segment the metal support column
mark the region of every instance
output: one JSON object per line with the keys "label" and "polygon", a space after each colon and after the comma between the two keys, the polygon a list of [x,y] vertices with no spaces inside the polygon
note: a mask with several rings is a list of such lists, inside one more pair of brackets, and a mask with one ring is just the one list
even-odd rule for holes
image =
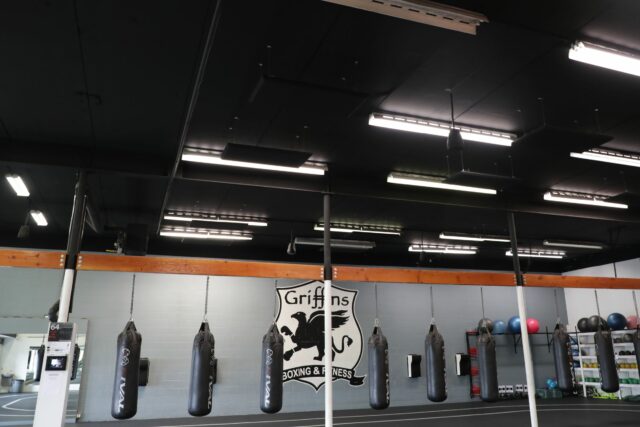
{"label": "metal support column", "polygon": [[331,247],[330,226],[330,194],[323,194],[323,201],[324,241],[324,318],[324,328],[325,332],[324,337],[325,359],[324,363],[325,369],[325,427],[333,427],[333,389],[332,360],[332,281]]}
{"label": "metal support column", "polygon": [[519,261],[516,231],[514,216],[513,212],[507,212],[509,232],[511,243],[513,266],[516,282],[516,294],[521,327],[521,332],[527,387],[528,387],[528,398],[530,414],[531,427],[538,427],[538,422],[536,400],[536,390],[532,356],[527,327],[527,318],[524,291],[524,280]]}

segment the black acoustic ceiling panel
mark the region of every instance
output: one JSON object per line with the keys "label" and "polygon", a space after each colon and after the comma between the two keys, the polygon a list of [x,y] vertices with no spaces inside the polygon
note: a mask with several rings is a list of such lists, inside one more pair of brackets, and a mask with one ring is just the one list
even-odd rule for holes
{"label": "black acoustic ceiling panel", "polygon": [[504,189],[509,188],[517,184],[519,180],[516,177],[510,176],[485,173],[466,170],[462,170],[451,175],[445,180],[447,183],[459,185],[483,187],[499,189]]}
{"label": "black acoustic ceiling panel", "polygon": [[245,145],[241,144],[229,143],[226,146],[221,155],[222,159],[227,160],[260,163],[290,167],[299,167],[307,161],[312,153],[297,151]]}
{"label": "black acoustic ceiling panel", "polygon": [[538,149],[567,152],[576,151],[585,151],[589,149],[597,147],[611,140],[613,137],[579,129],[546,124],[530,131],[514,141],[513,146],[514,150],[518,151],[523,150]]}

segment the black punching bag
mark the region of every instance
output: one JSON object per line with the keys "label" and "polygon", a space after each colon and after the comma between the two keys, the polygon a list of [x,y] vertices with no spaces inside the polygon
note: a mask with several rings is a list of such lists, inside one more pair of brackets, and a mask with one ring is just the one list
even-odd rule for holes
{"label": "black punching bag", "polygon": [[436,325],[432,324],[425,340],[426,379],[427,383],[427,395],[429,400],[433,402],[441,402],[447,399],[445,376],[445,354],[444,341],[442,336],[438,331]]}
{"label": "black punching bag", "polygon": [[41,379],[41,375],[44,364],[44,360],[45,348],[44,344],[38,348],[37,352],[36,365],[35,370],[34,381],[39,382]]}
{"label": "black punching bag", "polygon": [[132,417],[136,414],[137,408],[139,371],[141,342],[141,335],[137,332],[134,322],[130,320],[127,323],[123,331],[118,335],[117,344],[117,353],[111,413],[113,418],[120,419],[127,419]]}
{"label": "black punching bag", "polygon": [[262,362],[260,384],[260,407],[263,412],[273,414],[281,410],[283,399],[283,351],[284,339],[278,330],[277,326],[274,322],[262,339]]}
{"label": "black punching bag", "polygon": [[208,322],[204,321],[194,339],[192,353],[191,379],[190,384],[188,411],[191,416],[202,416],[207,415],[211,412],[212,406],[214,373],[215,345],[214,337],[210,331]]}
{"label": "black punching bag", "polygon": [[569,392],[573,390],[573,384],[571,370],[571,364],[568,351],[569,347],[569,337],[563,325],[557,324],[553,333],[552,338],[555,371],[559,389],[565,392]]}
{"label": "black punching bag", "polygon": [[634,347],[636,358],[637,364],[637,368],[640,374],[640,328],[637,328],[635,332],[632,336],[632,340]]}
{"label": "black punching bag", "polygon": [[498,386],[497,373],[496,350],[495,340],[491,334],[487,332],[481,332],[477,341],[477,356],[479,368],[480,392],[481,399],[486,402],[493,402],[498,400]]}
{"label": "black punching bag", "polygon": [[594,336],[597,358],[600,370],[601,378],[602,382],[601,387],[603,391],[612,393],[619,391],[619,381],[611,333],[610,331],[599,328],[598,329]]}
{"label": "black punching bag", "polygon": [[380,410],[385,409],[390,405],[390,387],[389,370],[388,343],[379,326],[375,326],[372,334],[368,341],[368,364],[369,376],[370,406],[374,409]]}

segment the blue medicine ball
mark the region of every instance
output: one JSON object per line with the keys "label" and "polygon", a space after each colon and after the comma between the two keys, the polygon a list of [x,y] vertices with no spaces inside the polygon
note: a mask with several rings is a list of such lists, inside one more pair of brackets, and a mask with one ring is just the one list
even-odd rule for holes
{"label": "blue medicine ball", "polygon": [[521,322],[519,316],[515,316],[511,318],[510,318],[508,322],[508,327],[509,331],[513,334],[520,334],[521,330]]}
{"label": "blue medicine ball", "polygon": [[504,321],[500,320],[496,320],[493,325],[493,334],[502,334],[506,333],[507,325]]}
{"label": "blue medicine ball", "polygon": [[546,382],[547,388],[551,390],[558,388],[558,384],[556,380],[552,378],[548,378]]}
{"label": "blue medicine ball", "polygon": [[619,313],[613,313],[608,316],[607,321],[608,326],[612,330],[622,330],[626,328],[627,322],[625,316]]}

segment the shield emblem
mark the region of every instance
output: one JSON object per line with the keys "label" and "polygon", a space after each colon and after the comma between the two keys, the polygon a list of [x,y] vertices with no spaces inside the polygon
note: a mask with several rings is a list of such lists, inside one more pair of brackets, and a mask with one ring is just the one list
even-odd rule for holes
{"label": "shield emblem", "polygon": [[296,381],[308,384],[317,391],[324,383],[324,369],[325,357],[333,357],[333,381],[346,380],[353,386],[361,386],[365,377],[356,377],[355,370],[361,359],[363,348],[362,332],[356,317],[354,308],[358,291],[332,286],[332,329],[333,341],[331,349],[324,349],[324,284],[317,280],[290,287],[278,289],[279,309],[276,323],[280,332],[284,338],[284,349],[283,382]]}

